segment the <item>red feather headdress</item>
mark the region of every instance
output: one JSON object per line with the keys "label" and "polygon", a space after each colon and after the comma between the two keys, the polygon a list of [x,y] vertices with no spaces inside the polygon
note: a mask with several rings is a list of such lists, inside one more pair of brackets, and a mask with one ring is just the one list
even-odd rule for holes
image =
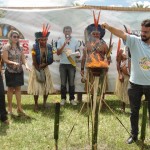
{"label": "red feather headdress", "polygon": [[50,25],[46,24],[48,25],[43,24],[42,32],[36,32],[35,35],[36,39],[39,39],[45,37],[47,38],[49,36],[50,32],[49,33]]}
{"label": "red feather headdress", "polygon": [[50,28],[50,25],[47,24],[45,27],[45,24],[43,24],[43,28],[42,35],[43,37],[47,37],[48,32]]}
{"label": "red feather headdress", "polygon": [[98,18],[96,19],[94,10],[93,12],[94,24],[97,31],[98,29],[98,25],[100,18],[100,12],[99,10]]}

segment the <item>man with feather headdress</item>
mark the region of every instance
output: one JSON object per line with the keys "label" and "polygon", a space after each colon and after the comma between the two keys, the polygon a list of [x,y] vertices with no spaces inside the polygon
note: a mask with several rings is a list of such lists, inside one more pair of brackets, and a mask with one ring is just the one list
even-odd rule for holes
{"label": "man with feather headdress", "polygon": [[54,92],[53,84],[52,79],[48,66],[49,65],[53,63],[53,53],[51,45],[47,43],[48,37],[50,33],[49,30],[50,27],[47,23],[47,26],[43,25],[43,31],[41,32],[36,32],[35,35],[35,44],[33,45],[32,52],[32,57],[33,65],[31,73],[29,78],[28,93],[34,95],[34,99],[35,103],[34,110],[37,111],[38,111],[38,99],[39,95],[43,95],[43,106],[46,107],[46,103],[48,95],[49,94]]}

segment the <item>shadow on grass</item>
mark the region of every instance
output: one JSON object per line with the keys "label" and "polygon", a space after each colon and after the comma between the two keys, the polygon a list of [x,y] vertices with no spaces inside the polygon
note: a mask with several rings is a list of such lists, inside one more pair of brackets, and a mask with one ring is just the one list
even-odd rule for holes
{"label": "shadow on grass", "polygon": [[148,145],[145,143],[144,143],[140,140],[139,139],[137,143],[136,143],[140,150],[150,150],[150,145]]}
{"label": "shadow on grass", "polygon": [[[130,112],[129,111],[123,112],[122,111],[120,108],[121,108],[121,102],[118,100],[116,100],[112,99],[114,100],[109,100],[105,99],[105,101],[107,104],[108,105],[103,104],[105,103],[103,102],[100,112],[102,114],[108,115],[112,115],[113,113],[112,114],[111,110],[116,114],[120,114],[128,116],[130,115]],[[89,106],[89,110],[91,108],[91,104],[89,103],[85,103],[85,104],[82,111],[83,114],[87,114],[87,110]],[[76,108],[72,108],[74,109],[78,109],[79,112],[83,104],[84,103],[81,103],[79,104],[80,107]],[[126,105],[126,109],[129,109],[129,105]],[[68,107],[69,110],[71,107]],[[109,108],[110,106],[110,110]]]}
{"label": "shadow on grass", "polygon": [[[106,101],[105,99],[106,102],[109,106],[116,114],[120,114],[121,112],[121,114],[129,116],[130,115],[129,111],[128,111],[124,113],[122,112],[120,108],[121,108],[121,103],[117,98],[115,95],[106,95],[105,97]],[[73,106],[69,103],[64,104],[66,105],[60,107],[60,114],[62,117],[63,119],[63,113],[65,109],[68,109],[74,111],[79,112],[81,111],[81,115],[83,115],[87,116],[88,114],[87,109],[88,111],[88,107],[90,108],[90,106],[88,106],[88,104],[89,103],[79,102],[77,106]],[[42,113],[42,115],[49,118],[50,116],[53,120],[55,116],[55,103],[47,103],[49,106],[47,108],[43,108],[42,104],[39,104],[39,108],[38,113]],[[26,112],[26,110],[30,110],[33,111],[34,107],[34,102],[33,104],[29,103],[25,103],[24,105],[23,103],[23,108]],[[107,106],[101,109],[100,113],[107,115],[111,115],[112,113],[107,107]],[[126,109],[129,109],[129,105],[126,105]],[[13,103],[13,107],[16,107],[16,105],[17,104]],[[31,99],[33,97],[30,97],[27,99]],[[82,112],[81,109],[82,107]],[[84,108],[83,106],[84,105]]]}
{"label": "shadow on grass", "polygon": [[[78,112],[82,112],[79,114],[86,116],[88,115],[88,106],[90,110],[90,106],[91,107],[89,103],[83,102],[79,102],[77,106],[73,106],[69,103],[67,103],[63,106],[60,106],[60,111],[61,119],[63,119],[63,114],[65,110],[70,110],[80,113]],[[116,100],[106,100],[106,102],[109,106],[115,113],[115,114],[119,114],[122,113],[120,114],[128,116],[131,114],[128,112],[123,113],[120,108],[120,101]],[[55,109],[55,103],[51,103],[49,109],[45,109],[41,107],[43,106],[41,104],[40,109],[39,111],[43,113],[43,115],[45,115],[49,116],[54,117]],[[100,112],[101,113],[107,115],[112,115],[112,113],[107,106],[103,106]],[[128,106],[127,104],[126,109],[129,109],[129,105]],[[24,107],[28,109],[28,106],[27,105]],[[32,108],[33,110],[33,105]]]}
{"label": "shadow on grass", "polygon": [[9,125],[7,125],[3,123],[1,123],[0,128],[0,136],[6,136],[7,134],[7,130],[9,129]]}
{"label": "shadow on grass", "polygon": [[[111,110],[116,114],[120,114],[128,116],[130,115],[130,112],[128,111],[127,110],[131,108],[129,107],[131,106],[127,105],[126,106],[126,111],[124,113],[121,109],[121,102],[118,100],[109,100],[105,99],[105,103],[103,102],[101,110],[101,113],[103,113],[107,115],[108,115],[112,114]],[[109,108],[110,106],[110,110]]]}
{"label": "shadow on grass", "polygon": [[54,118],[54,109],[55,105],[52,103],[47,103],[47,106],[45,107],[44,108],[42,104],[37,105],[39,106],[37,111],[34,111],[34,104],[24,104],[23,107],[25,111],[32,111],[32,113],[37,114],[42,114],[42,116],[46,117],[50,118],[48,117]]}
{"label": "shadow on grass", "polygon": [[36,119],[28,115],[21,116],[15,115],[14,114],[10,116],[10,117],[13,122],[22,123],[31,123],[32,120],[36,120]]}
{"label": "shadow on grass", "polygon": [[[106,94],[105,99],[107,100],[105,100],[106,102],[116,115],[124,115],[128,117],[130,116],[129,107],[129,105],[126,105],[126,109],[127,111],[125,113],[121,111],[121,101],[120,101],[116,98],[117,97],[113,95],[109,95],[107,96]],[[60,107],[60,119],[64,120],[63,114],[65,110],[70,110],[75,112],[79,112],[81,111],[80,115],[82,115],[87,116],[88,114],[88,107],[90,108],[89,104],[88,103],[80,102],[79,102],[77,106],[73,106],[69,103],[67,103],[63,106]],[[38,113],[40,113],[42,114],[42,116],[53,119],[55,118],[55,103],[47,103],[49,106],[45,108],[44,109],[42,104],[39,104],[39,108]],[[37,113],[33,111],[34,108],[34,104],[28,103],[30,104],[25,103],[27,104],[23,104],[23,108],[25,111],[28,110],[32,111],[34,112],[32,113]],[[113,114],[109,109],[108,107],[104,105],[101,110],[100,113],[106,115],[111,115]],[[15,103],[13,106],[16,107]],[[84,108],[83,106],[84,104]],[[82,112],[81,110],[82,108]]]}
{"label": "shadow on grass", "polygon": [[[55,118],[55,103],[47,103],[47,107],[43,107],[43,105],[41,104],[39,104],[38,110],[36,113],[34,110],[34,104],[24,104],[23,106],[24,110],[28,110],[31,111],[36,114],[40,114],[44,117],[46,117],[54,120]],[[71,106],[70,104],[66,103],[65,106],[60,106],[60,112],[59,117],[60,115],[60,120],[61,120],[65,119],[63,114],[66,109],[73,109],[71,110],[76,111],[80,110],[80,107],[76,106]]]}

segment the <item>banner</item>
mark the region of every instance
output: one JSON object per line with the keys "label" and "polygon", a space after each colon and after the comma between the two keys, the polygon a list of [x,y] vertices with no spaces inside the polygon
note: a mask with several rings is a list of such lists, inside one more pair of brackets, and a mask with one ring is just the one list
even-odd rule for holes
{"label": "banner", "polygon": [[[75,8],[66,7],[62,8],[58,8],[36,9],[5,9],[1,8],[0,11],[1,12],[0,19],[0,44],[3,45],[7,43],[8,39],[8,34],[10,30],[15,29],[19,31],[22,36],[21,37],[20,42],[23,48],[28,63],[31,68],[32,64],[31,50],[33,45],[35,41],[35,37],[34,36],[35,32],[42,31],[42,26],[47,23],[51,25],[50,31],[50,35],[48,41],[52,45],[54,50],[56,50],[57,42],[58,39],[64,36],[63,33],[63,27],[68,25],[72,27],[72,36],[79,40],[81,55],[84,47],[84,29],[90,24],[94,23],[93,16],[93,9]],[[99,23],[106,22],[111,25],[124,30],[124,25],[133,33],[140,35],[140,28],[141,22],[145,19],[150,18],[150,12],[132,11],[123,11],[105,10],[101,10],[101,14]],[[108,73],[108,92],[114,92],[117,75],[116,62],[116,55],[118,38],[113,35],[112,41],[114,42],[111,56],[112,58],[112,62],[110,65]],[[59,56],[56,54],[54,54],[54,63],[51,65],[49,67],[52,77],[55,89],[60,90],[59,62]],[[81,76],[79,70],[77,69],[75,82],[76,86],[75,91],[78,92],[84,92],[84,85],[81,81]],[[25,76],[25,84],[22,88],[22,91],[27,91],[29,73],[24,68]],[[110,36],[110,32],[106,30],[105,36],[103,38],[106,42],[108,46],[109,44]],[[81,60],[82,56],[78,61],[77,59],[77,67],[80,68]],[[95,13],[97,16],[100,10],[95,10]],[[124,46],[122,41],[122,47]]]}

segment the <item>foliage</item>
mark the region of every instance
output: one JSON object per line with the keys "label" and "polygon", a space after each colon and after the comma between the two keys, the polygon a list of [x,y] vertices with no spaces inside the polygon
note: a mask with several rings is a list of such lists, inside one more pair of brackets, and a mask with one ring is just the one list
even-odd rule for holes
{"label": "foliage", "polygon": [[131,7],[142,8],[149,8],[150,6],[148,5],[145,6],[143,3],[136,3]]}
{"label": "foliage", "polygon": [[0,18],[6,17],[5,16],[6,11],[4,10],[0,10]]}

